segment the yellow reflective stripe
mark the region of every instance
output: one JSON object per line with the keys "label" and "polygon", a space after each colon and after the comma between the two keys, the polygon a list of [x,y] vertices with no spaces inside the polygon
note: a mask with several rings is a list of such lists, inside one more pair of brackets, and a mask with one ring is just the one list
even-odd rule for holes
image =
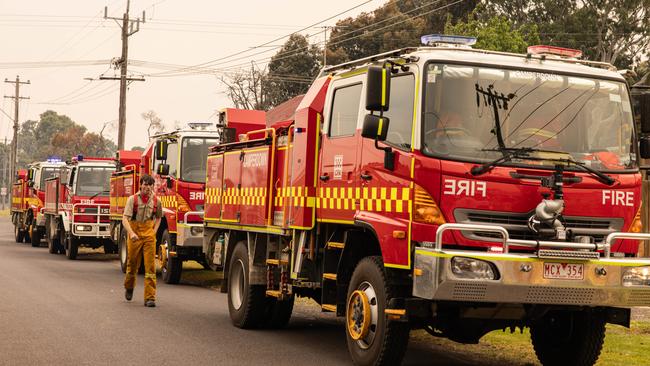
{"label": "yellow reflective stripe", "polygon": [[378,131],[377,135],[380,136],[382,133],[383,122],[383,118],[380,118],[379,120]]}

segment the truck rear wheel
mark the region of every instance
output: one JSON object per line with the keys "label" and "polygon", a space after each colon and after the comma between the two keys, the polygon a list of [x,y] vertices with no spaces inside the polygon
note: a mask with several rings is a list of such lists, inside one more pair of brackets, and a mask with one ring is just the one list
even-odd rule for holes
{"label": "truck rear wheel", "polygon": [[77,257],[79,245],[79,240],[72,235],[73,234],[68,233],[67,235],[64,235],[65,254],[68,259],[71,260],[75,260]]}
{"label": "truck rear wheel", "polygon": [[605,332],[605,317],[602,313],[587,311],[578,312],[562,311],[554,311],[549,313],[531,326],[531,340],[539,361],[544,365],[564,365],[589,366],[595,364],[599,357],[604,342]]}
{"label": "truck rear wheel", "polygon": [[30,235],[31,243],[32,247],[39,247],[43,234],[40,228],[34,224],[33,224],[31,225],[30,226]]}
{"label": "truck rear wheel", "polygon": [[161,235],[161,242],[158,248],[158,256],[159,264],[161,268],[162,278],[165,283],[172,284],[176,284],[180,281],[182,270],[182,261],[177,257],[170,256],[171,248],[171,241],[170,234],[166,228]]}
{"label": "truck rear wheel", "polygon": [[346,312],[346,336],[348,349],[355,365],[396,365],[400,364],[406,350],[409,338],[409,327],[407,323],[389,321],[385,315],[385,311],[388,300],[394,296],[386,278],[382,258],[377,256],[363,258],[355,268],[348,288]]}
{"label": "truck rear wheel", "polygon": [[229,265],[228,280],[228,302],[229,312],[233,325],[240,328],[247,329],[257,328],[264,324],[264,318],[268,302],[266,298],[265,285],[249,285],[249,262],[247,246],[245,241],[240,241],[236,245],[231,257]]}

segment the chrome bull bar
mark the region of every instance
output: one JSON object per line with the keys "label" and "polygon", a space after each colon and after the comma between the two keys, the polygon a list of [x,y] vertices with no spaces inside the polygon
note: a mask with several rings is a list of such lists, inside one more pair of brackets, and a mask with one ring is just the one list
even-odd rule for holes
{"label": "chrome bull bar", "polygon": [[605,258],[610,258],[612,244],[614,240],[621,239],[628,239],[650,241],[650,233],[628,233],[620,232],[610,233],[602,243],[588,243],[566,242],[544,241],[511,239],[507,230],[503,227],[492,225],[482,225],[455,223],[447,223],[440,226],[436,234],[435,250],[439,251],[442,250],[442,238],[445,231],[460,231],[464,230],[493,232],[501,234],[501,241],[503,248],[503,253],[507,255],[510,246],[515,246],[540,249],[571,249],[597,251],[602,250]]}
{"label": "chrome bull bar", "polygon": [[[94,237],[110,237],[110,221],[102,224],[101,219],[102,216],[110,217],[108,213],[102,215],[102,208],[106,209],[110,209],[110,204],[100,204],[94,203],[90,204],[82,203],[72,205],[71,218],[71,231],[75,236]],[[94,222],[75,222],[75,216],[91,216],[95,217]],[[79,206],[85,208],[94,208],[98,211],[94,213],[77,212],[77,207]],[[78,230],[78,227],[86,227],[90,230]]]}

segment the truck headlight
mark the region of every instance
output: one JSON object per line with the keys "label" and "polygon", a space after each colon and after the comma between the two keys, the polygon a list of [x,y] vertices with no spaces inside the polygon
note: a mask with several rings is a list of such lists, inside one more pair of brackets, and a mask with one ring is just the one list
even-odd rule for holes
{"label": "truck headlight", "polygon": [[190,230],[191,235],[196,236],[198,236],[202,234],[203,232],[203,227],[193,226]]}
{"label": "truck headlight", "polygon": [[92,229],[92,227],[91,226],[81,225],[76,225],[76,230],[79,231],[91,231]]}
{"label": "truck headlight", "polygon": [[463,257],[453,257],[451,260],[451,268],[452,272],[456,277],[464,279],[481,279],[494,280],[499,278],[496,270],[491,263],[478,259]]}
{"label": "truck headlight", "polygon": [[629,268],[624,271],[622,276],[622,280],[623,286],[650,286],[650,266],[646,266],[644,267],[635,267]]}

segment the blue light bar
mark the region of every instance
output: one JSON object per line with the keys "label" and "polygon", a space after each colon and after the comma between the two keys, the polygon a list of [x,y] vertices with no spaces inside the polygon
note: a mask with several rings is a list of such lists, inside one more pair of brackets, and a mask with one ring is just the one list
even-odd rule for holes
{"label": "blue light bar", "polygon": [[471,46],[475,44],[477,40],[476,37],[473,37],[454,35],[430,34],[432,35],[422,35],[421,40],[422,44],[430,46],[439,43],[456,44],[460,45]]}
{"label": "blue light bar", "polygon": [[82,154],[78,154],[80,155],[76,155],[78,156],[76,157],[78,162],[83,161],[84,158]]}

